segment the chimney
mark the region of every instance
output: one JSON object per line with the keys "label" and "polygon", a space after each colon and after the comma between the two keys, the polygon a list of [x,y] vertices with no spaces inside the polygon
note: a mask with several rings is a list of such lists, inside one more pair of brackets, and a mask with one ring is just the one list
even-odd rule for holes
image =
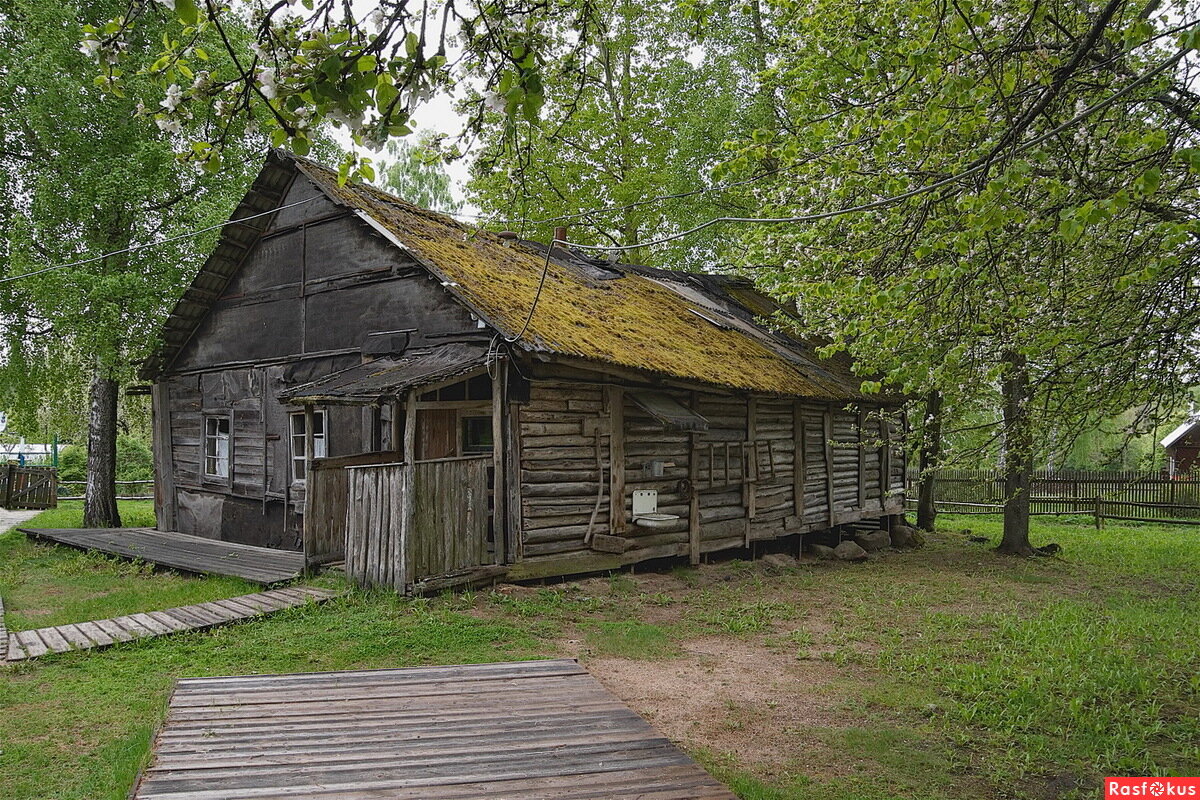
{"label": "chimney", "polygon": [[567,241],[568,229],[561,226],[554,229],[554,240],[559,243],[564,243]]}

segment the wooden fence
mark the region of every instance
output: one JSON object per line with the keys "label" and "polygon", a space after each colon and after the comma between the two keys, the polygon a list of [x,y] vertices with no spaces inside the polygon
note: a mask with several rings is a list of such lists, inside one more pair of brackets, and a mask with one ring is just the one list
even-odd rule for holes
{"label": "wooden fence", "polygon": [[[1200,524],[1200,476],[1179,476],[1172,478],[1157,472],[1068,470],[1064,471],[1037,471],[1031,478],[1030,513],[1034,515],[1086,515],[1094,517],[1098,526],[1106,519],[1158,522],[1177,524]],[[943,470],[938,473],[934,488],[934,500],[939,510],[960,514],[995,514],[1001,511],[1005,496],[1003,475],[999,471],[983,470]],[[916,491],[915,476],[910,476],[909,505],[915,504]]]}
{"label": "wooden fence", "polygon": [[[118,493],[117,500],[154,500],[154,480],[131,480],[129,481],[115,481]],[[81,490],[73,490],[67,487],[86,487],[86,481],[82,480],[76,481],[58,480],[58,500],[81,500],[85,499],[84,495]],[[80,493],[71,495],[72,490]],[[144,489],[137,489],[138,486],[144,486]],[[131,489],[125,487],[136,487]]]}
{"label": "wooden fence", "polygon": [[0,466],[0,507],[8,509],[45,509],[57,507],[57,471],[54,467],[34,466],[23,466],[12,463]]}
{"label": "wooden fence", "polygon": [[493,460],[488,456],[347,467],[347,498],[345,567],[347,576],[358,585],[389,587],[401,593],[410,593],[417,582],[472,570],[491,563],[488,553],[488,468]]}
{"label": "wooden fence", "polygon": [[349,477],[347,467],[397,462],[397,453],[383,452],[340,457],[314,459],[309,464],[305,490],[302,540],[302,548],[306,561],[306,567],[321,565],[344,560],[346,551],[346,527],[349,493]]}

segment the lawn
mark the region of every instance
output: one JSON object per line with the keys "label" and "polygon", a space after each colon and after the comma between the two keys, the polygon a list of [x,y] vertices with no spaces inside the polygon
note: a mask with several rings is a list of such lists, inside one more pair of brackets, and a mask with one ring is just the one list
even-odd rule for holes
{"label": "lawn", "polygon": [[[605,684],[746,798],[821,800],[903,798],[1093,798],[1104,774],[1197,774],[1200,770],[1200,530],[1147,526],[1093,528],[1085,522],[1037,520],[1035,540],[1063,544],[1063,558],[1026,561],[996,556],[968,535],[998,539],[999,522],[990,517],[946,517],[923,551],[888,554],[864,564],[807,563],[787,566],[731,561],[658,572],[641,572],[408,601],[383,593],[358,593],[325,605],[293,609],[253,623],[127,645],[102,652],[58,655],[10,669],[0,679],[0,770],[5,798],[124,798],[164,711],[172,679],[182,676],[414,665],[575,655]],[[171,605],[246,591],[241,583],[188,578],[43,545],[0,534],[0,595],[11,605],[10,628]]]}

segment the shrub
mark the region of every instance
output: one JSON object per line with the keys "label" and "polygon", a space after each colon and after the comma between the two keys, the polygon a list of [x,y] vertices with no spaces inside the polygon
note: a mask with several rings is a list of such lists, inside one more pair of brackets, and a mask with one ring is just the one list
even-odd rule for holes
{"label": "shrub", "polygon": [[[122,435],[117,439],[117,480],[128,481],[153,479],[153,459],[151,450],[146,443],[134,437]],[[81,481],[86,479],[87,449],[81,445],[69,445],[59,450],[59,479],[69,481]]]}

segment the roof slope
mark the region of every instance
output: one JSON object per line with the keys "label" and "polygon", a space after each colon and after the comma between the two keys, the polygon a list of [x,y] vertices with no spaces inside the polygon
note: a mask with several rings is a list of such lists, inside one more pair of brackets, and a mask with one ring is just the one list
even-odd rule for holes
{"label": "roof slope", "polygon": [[[754,322],[757,314],[774,312],[780,306],[754,290],[749,281],[592,261],[556,248],[533,317],[519,344],[529,350],[576,356],[718,385],[763,392],[836,399],[859,397],[860,380],[852,375],[847,359],[818,359],[811,344],[777,334]],[[536,294],[546,260],[544,246],[502,239],[496,234],[467,227],[449,217],[420,208],[367,185],[339,186],[334,172],[306,160],[295,159],[300,169],[336,200],[365,213],[447,283],[452,290],[492,326],[511,337],[520,333]]]}
{"label": "roof slope", "polygon": [[[670,271],[592,260],[556,247],[553,252],[534,314],[517,345],[527,350],[573,356],[736,389],[827,399],[860,398],[860,379],[853,375],[848,358],[819,359],[812,344],[769,330],[760,320],[781,308],[742,278]],[[410,254],[444,282],[446,288],[500,333],[512,338],[521,332],[535,298],[547,260],[545,245],[506,240],[493,233],[475,229],[366,185],[339,186],[336,173],[305,159],[273,151],[242,206],[260,209],[265,198],[250,199],[267,187],[278,193],[279,172],[299,170],[335,202],[353,209],[368,224]],[[205,295],[193,298],[191,289],[166,324],[164,351],[149,362],[144,372],[152,375],[169,364],[199,321],[197,302],[221,293],[214,273],[228,281],[237,265],[223,239],[196,281],[205,283]],[[229,226],[230,235],[236,235],[242,226]]]}

